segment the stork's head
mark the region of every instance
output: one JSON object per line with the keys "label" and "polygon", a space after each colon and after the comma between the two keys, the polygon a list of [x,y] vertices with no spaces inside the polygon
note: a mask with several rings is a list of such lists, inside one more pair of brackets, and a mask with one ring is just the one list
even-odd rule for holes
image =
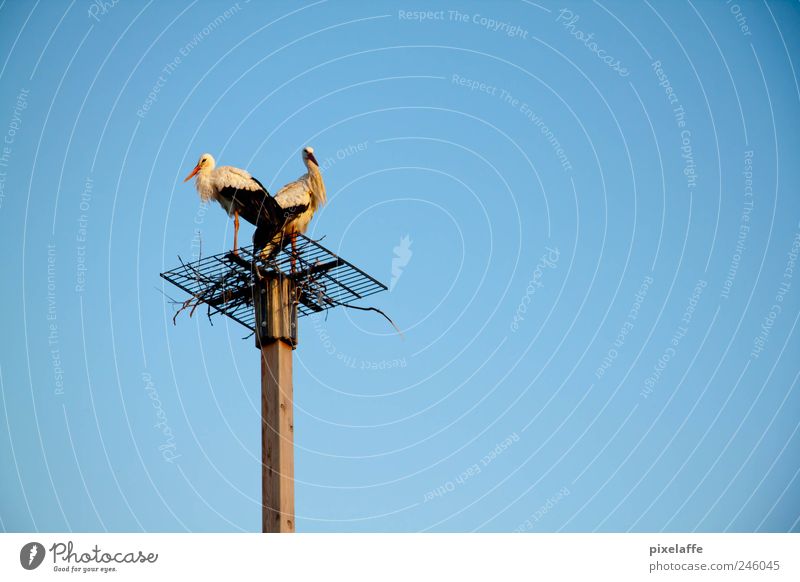
{"label": "stork's head", "polygon": [[192,171],[184,180],[184,182],[188,181],[197,174],[202,171],[208,171],[212,170],[215,166],[215,161],[212,155],[207,153],[203,153],[200,157],[197,164]]}
{"label": "stork's head", "polygon": [[308,146],[303,149],[302,154],[302,159],[305,164],[309,161],[313,162],[317,167],[320,167],[314,155],[314,151],[312,147]]}

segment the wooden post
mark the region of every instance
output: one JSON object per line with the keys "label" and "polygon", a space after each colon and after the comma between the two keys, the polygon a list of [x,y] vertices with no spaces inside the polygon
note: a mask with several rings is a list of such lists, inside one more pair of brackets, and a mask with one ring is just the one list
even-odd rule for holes
{"label": "wooden post", "polygon": [[268,274],[257,284],[254,301],[256,330],[256,346],[260,349],[261,364],[262,454],[262,532],[267,533],[295,532],[294,500],[293,402],[292,369],[292,351],[297,343],[297,311],[294,297],[296,288],[293,280],[273,272]]}

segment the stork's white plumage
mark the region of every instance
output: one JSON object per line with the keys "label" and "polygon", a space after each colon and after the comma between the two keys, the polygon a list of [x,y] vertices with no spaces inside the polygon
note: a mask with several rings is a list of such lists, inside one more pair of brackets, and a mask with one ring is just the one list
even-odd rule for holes
{"label": "stork's white plumage", "polygon": [[298,179],[286,185],[277,192],[274,198],[283,211],[284,219],[283,226],[280,231],[268,238],[257,230],[254,236],[254,244],[258,247],[263,242],[262,256],[268,257],[288,239],[292,242],[293,252],[295,248],[296,233],[305,233],[309,224],[315,213],[326,201],[326,191],[317,160],[312,147],[307,147],[302,150],[302,160],[308,171]]}
{"label": "stork's white plumage", "polygon": [[196,187],[202,201],[216,200],[230,216],[234,216],[234,253],[238,253],[238,240],[239,216],[265,231],[273,231],[283,223],[281,208],[260,182],[246,171],[232,166],[216,167],[214,157],[206,153],[200,157],[193,171],[185,178],[184,183],[196,175]]}

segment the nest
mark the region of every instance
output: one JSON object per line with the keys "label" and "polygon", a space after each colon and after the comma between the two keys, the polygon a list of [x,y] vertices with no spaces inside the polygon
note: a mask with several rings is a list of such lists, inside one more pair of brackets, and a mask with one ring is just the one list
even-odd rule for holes
{"label": "nest", "polygon": [[339,306],[365,311],[374,311],[382,315],[397,329],[393,321],[379,308],[354,305],[353,302],[388,289],[385,285],[324,247],[319,242],[298,234],[295,246],[287,245],[267,260],[258,255],[251,246],[240,248],[238,254],[227,252],[200,258],[191,262],[184,262],[179,255],[180,266],[160,274],[163,278],[188,294],[188,298],[182,301],[167,297],[176,309],[173,319],[175,325],[181,312],[188,311],[191,318],[201,305],[205,305],[208,319],[213,324],[212,317],[221,314],[231,318],[251,331],[255,332],[255,317],[253,307],[253,294],[267,273],[276,273],[294,280],[296,291],[295,300],[299,317],[321,312]]}

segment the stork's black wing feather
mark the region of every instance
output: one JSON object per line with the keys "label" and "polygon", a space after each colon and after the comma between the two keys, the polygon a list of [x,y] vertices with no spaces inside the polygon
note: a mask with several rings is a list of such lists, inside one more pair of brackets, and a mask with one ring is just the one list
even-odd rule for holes
{"label": "stork's black wing feather", "polygon": [[270,195],[268,191],[260,181],[256,178],[252,176],[251,175],[251,179],[262,189],[264,193],[266,193],[269,197]]}
{"label": "stork's black wing feather", "polygon": [[257,228],[253,236],[253,243],[256,250],[260,251],[269,245],[270,249],[267,260],[269,260],[290,242],[291,237],[282,235],[283,227],[296,217],[308,210],[309,204],[293,206],[281,209],[282,217],[280,222],[276,223],[266,224]]}
{"label": "stork's black wing feather", "polygon": [[259,190],[238,189],[233,187],[225,187],[220,190],[220,196],[232,200],[232,208],[238,211],[241,218],[257,226],[263,223],[282,225],[284,220],[283,215],[283,210],[277,202],[257,180],[252,179],[260,186]]}
{"label": "stork's black wing feather", "polygon": [[287,222],[305,212],[309,207],[308,203],[303,205],[298,205],[281,209],[284,219]]}
{"label": "stork's black wing feather", "polygon": [[[274,255],[274,253],[282,248],[282,227],[276,228],[274,224],[261,224],[255,230],[252,238],[255,252],[257,253],[261,251],[271,243],[274,248],[270,255]],[[267,258],[273,258],[271,256]]]}

